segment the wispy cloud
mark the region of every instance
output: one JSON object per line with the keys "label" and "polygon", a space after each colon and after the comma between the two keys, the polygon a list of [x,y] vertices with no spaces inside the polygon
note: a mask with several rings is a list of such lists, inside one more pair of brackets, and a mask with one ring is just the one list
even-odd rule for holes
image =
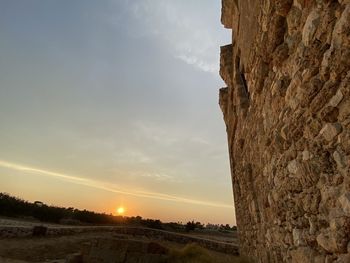
{"label": "wispy cloud", "polygon": [[175,144],[181,140],[181,136],[175,132],[170,133],[169,129],[162,128],[160,124],[156,123],[149,122],[143,121],[138,121],[133,123],[135,136],[144,139],[148,140],[153,143],[162,145],[171,146]]}
{"label": "wispy cloud", "polygon": [[[164,42],[163,46],[168,48],[174,57],[205,72],[209,72],[217,75],[219,67],[219,46],[229,40],[229,33],[220,28],[219,19],[219,6],[216,14],[212,9],[206,9],[202,1],[195,1],[190,3],[183,1],[142,0],[138,1],[129,2],[128,6],[130,14],[134,19],[142,23],[142,30],[136,30],[129,33],[136,37],[140,37],[151,36],[157,39]],[[218,21],[217,27],[212,26],[210,21],[202,18],[217,14],[216,20]],[[192,12],[194,8],[198,8],[201,7],[201,13],[197,12]],[[188,10],[192,10],[190,15]]]}
{"label": "wispy cloud", "polygon": [[129,148],[130,149],[125,149],[114,152],[114,154],[115,162],[119,164],[148,164],[153,163],[153,159],[139,149],[135,149]]}
{"label": "wispy cloud", "polygon": [[0,160],[0,167],[24,172],[48,177],[52,177],[72,183],[110,192],[139,197],[150,198],[154,199],[174,202],[178,202],[196,205],[200,205],[204,206],[215,207],[227,208],[232,209],[232,205],[228,204],[211,202],[199,200],[176,196],[160,193],[155,192],[137,191],[128,190],[120,188],[112,184],[106,183],[96,180],[88,179],[79,177],[41,169],[28,166]]}
{"label": "wispy cloud", "polygon": [[140,173],[140,176],[150,178],[152,178],[159,181],[175,181],[175,178],[172,176],[162,173]]}
{"label": "wispy cloud", "polygon": [[218,66],[215,64],[211,64],[205,61],[199,59],[198,57],[194,56],[189,56],[182,54],[183,55],[174,56],[177,58],[181,60],[190,65],[194,65],[203,71],[217,74],[218,70]]}
{"label": "wispy cloud", "polygon": [[204,138],[200,137],[196,136],[198,137],[192,137],[190,140],[195,143],[202,145],[208,146],[211,145],[211,142]]}

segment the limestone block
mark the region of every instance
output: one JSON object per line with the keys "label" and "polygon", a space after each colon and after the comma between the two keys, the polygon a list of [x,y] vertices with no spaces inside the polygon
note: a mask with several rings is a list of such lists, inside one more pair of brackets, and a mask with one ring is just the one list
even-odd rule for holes
{"label": "limestone block", "polygon": [[343,254],[339,255],[336,261],[334,262],[339,263],[346,263],[350,262],[350,253],[346,253],[348,254]]}
{"label": "limestone block", "polygon": [[307,122],[308,125],[305,126],[304,131],[304,137],[310,139],[311,139],[318,135],[322,127],[322,124],[319,119],[315,118],[311,118],[313,119],[309,119]]}
{"label": "limestone block", "polygon": [[326,79],[329,74],[330,67],[331,61],[333,57],[332,57],[335,51],[334,47],[332,46],[324,53],[323,58],[321,64],[320,72],[323,79]]}
{"label": "limestone block", "polygon": [[317,255],[314,259],[314,263],[325,263],[326,257],[323,255]]}
{"label": "limestone block", "polygon": [[313,156],[308,150],[304,150],[302,153],[302,160],[305,161],[310,160]]}
{"label": "limestone block", "polygon": [[304,1],[302,0],[293,0],[293,6],[297,7],[298,9],[302,9],[304,6]]}
{"label": "limestone block", "polygon": [[329,106],[335,107],[339,106],[338,105],[342,100],[344,96],[343,95],[341,91],[342,90],[338,90],[336,94],[332,97],[329,103]]}
{"label": "limestone block", "polygon": [[297,32],[300,21],[300,18],[302,13],[300,9],[294,6],[293,6],[290,11],[287,17],[288,32],[290,36],[291,35],[293,34],[296,32]]}
{"label": "limestone block", "polygon": [[339,199],[338,199],[344,212],[347,216],[350,216],[350,193],[348,193],[350,192],[346,193],[340,196]]}
{"label": "limestone block", "polygon": [[314,258],[317,252],[312,249],[307,247],[299,247],[298,249],[294,250],[291,251],[292,261],[292,263],[302,263],[300,262],[307,263],[314,263]]}
{"label": "limestone block", "polygon": [[222,3],[221,22],[224,26],[226,28],[233,28],[233,22],[234,16],[234,0],[223,0]]}
{"label": "limestone block", "polygon": [[302,78],[301,74],[298,74],[294,76],[289,85],[286,92],[285,99],[286,103],[293,109],[296,109],[299,104],[299,101],[295,98],[297,91],[299,87],[302,82]]}
{"label": "limestone block", "polygon": [[336,202],[340,195],[341,195],[341,191],[339,187],[329,186],[324,185],[324,181],[320,184],[323,185],[321,189],[320,190],[321,198],[320,209],[323,210],[325,209],[328,210],[336,206]]}
{"label": "limestone block", "polygon": [[307,19],[302,32],[302,41],[305,46],[309,46],[311,43],[315,34],[318,24],[319,26],[320,20],[320,14],[318,9],[315,9],[311,11],[311,12],[307,18]]}
{"label": "limestone block", "polygon": [[339,115],[338,117],[340,121],[342,121],[349,117],[350,115],[350,101],[349,99],[345,101],[341,101],[343,102],[339,105]]}
{"label": "limestone block", "polygon": [[232,54],[233,49],[232,44],[230,45],[222,46],[220,49],[220,75],[225,82],[229,87],[232,87],[233,79],[233,52]]}
{"label": "limestone block", "polygon": [[293,159],[295,160],[290,161],[287,166],[287,171],[288,169],[289,173],[294,174],[294,175],[298,173],[300,169],[300,164],[297,160]]}
{"label": "limestone block", "polygon": [[350,222],[349,218],[345,216],[335,216],[330,218],[330,229],[334,232],[339,231],[343,231],[347,226]]}
{"label": "limestone block", "polygon": [[316,239],[319,246],[320,246],[328,252],[333,253],[345,253],[347,249],[347,242],[345,238],[340,234],[342,233],[332,231],[331,229],[327,229],[318,235]]}
{"label": "limestone block", "polygon": [[342,169],[346,168],[347,165],[346,158],[343,153],[337,150],[335,151],[334,151],[333,155],[333,159],[336,161],[338,169],[342,170]]}
{"label": "limestone block", "polygon": [[340,18],[337,22],[334,28],[334,30],[332,36],[332,44],[335,48],[339,48],[342,46],[349,47],[350,45],[350,39],[347,35],[347,33],[350,29],[350,4],[347,4]]}
{"label": "limestone block", "polygon": [[305,245],[305,239],[303,233],[304,232],[300,229],[293,229],[292,236],[293,234],[293,242],[295,246],[301,246]]}
{"label": "limestone block", "polygon": [[341,124],[337,123],[328,123],[321,129],[320,134],[328,141],[330,141],[334,139],[334,137],[338,135],[342,130],[342,128]]}
{"label": "limestone block", "polygon": [[226,114],[228,103],[228,87],[224,87],[226,88],[221,88],[219,94],[219,104],[221,109],[224,114],[225,117],[226,115]]}
{"label": "limestone block", "polygon": [[310,217],[308,218],[309,222],[309,226],[310,226],[309,230],[309,234],[314,235],[316,233],[317,229],[316,219],[312,217]]}

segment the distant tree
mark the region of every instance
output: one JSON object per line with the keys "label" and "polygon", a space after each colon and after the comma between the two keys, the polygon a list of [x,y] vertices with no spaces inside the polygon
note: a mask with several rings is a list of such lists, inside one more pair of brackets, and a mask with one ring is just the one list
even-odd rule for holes
{"label": "distant tree", "polygon": [[163,229],[162,222],[160,220],[146,219],[147,220],[142,220],[142,225],[143,225],[150,228],[159,229]]}
{"label": "distant tree", "polygon": [[179,222],[172,222],[168,223],[163,223],[163,226],[165,230],[179,232],[183,232],[185,230],[185,226],[183,225]]}
{"label": "distant tree", "polygon": [[204,225],[199,222],[196,222],[195,224],[195,228],[200,229],[204,229]]}
{"label": "distant tree", "polygon": [[186,232],[189,232],[195,230],[196,226],[196,224],[193,220],[188,222],[187,223],[185,227]]}

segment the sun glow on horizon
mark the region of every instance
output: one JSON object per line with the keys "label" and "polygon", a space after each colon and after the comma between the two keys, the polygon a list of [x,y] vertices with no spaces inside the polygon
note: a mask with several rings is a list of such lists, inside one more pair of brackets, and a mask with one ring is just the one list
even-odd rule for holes
{"label": "sun glow on horizon", "polygon": [[119,207],[119,209],[118,207],[116,211],[118,215],[122,215],[126,212],[125,211],[124,207]]}

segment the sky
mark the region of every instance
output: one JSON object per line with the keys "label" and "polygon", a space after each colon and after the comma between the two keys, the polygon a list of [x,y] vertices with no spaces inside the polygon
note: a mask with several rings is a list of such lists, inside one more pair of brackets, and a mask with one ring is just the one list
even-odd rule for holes
{"label": "sky", "polygon": [[6,192],[31,201],[39,200],[49,204],[112,213],[120,206],[124,207],[126,216],[140,216],[164,221],[183,222],[194,220],[204,223],[224,223],[235,224],[232,188],[230,176],[225,127],[218,104],[218,90],[224,85],[219,76],[219,47],[230,42],[231,34],[220,25],[221,1],[201,0],[0,0],[0,192]]}

